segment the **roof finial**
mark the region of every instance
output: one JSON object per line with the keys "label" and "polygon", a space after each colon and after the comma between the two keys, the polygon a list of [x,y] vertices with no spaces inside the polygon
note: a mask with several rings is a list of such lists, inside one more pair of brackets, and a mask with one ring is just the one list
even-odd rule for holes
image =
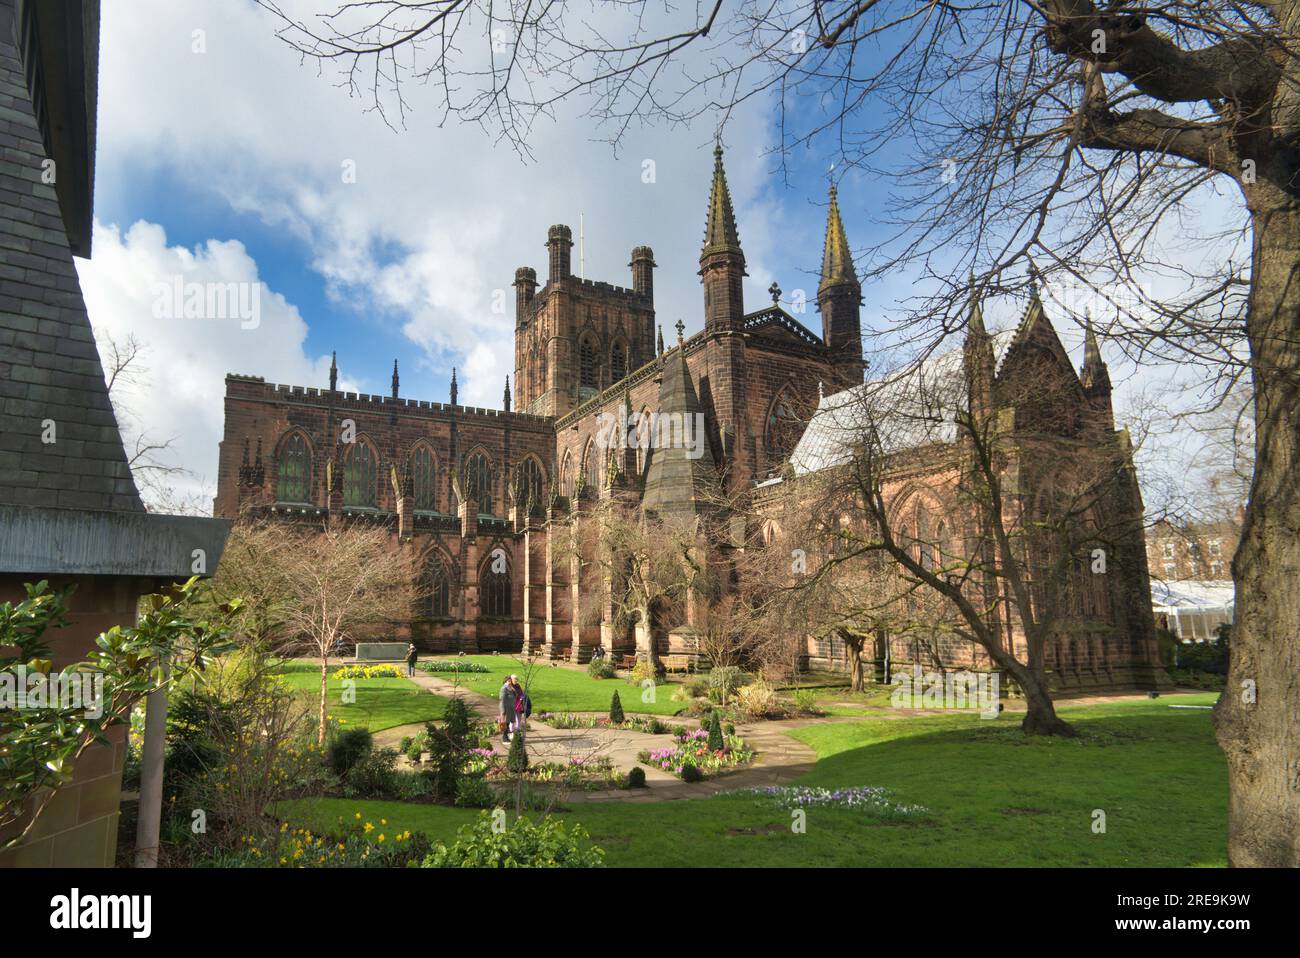
{"label": "roof finial", "polygon": [[508,373],[505,378],[505,384],[503,396],[503,409],[508,412],[511,410],[511,401],[510,378]]}
{"label": "roof finial", "polygon": [[775,279],[768,290],[774,305],[778,305],[782,291]]}
{"label": "roof finial", "polygon": [[393,369],[391,387],[392,385],[392,397],[395,401],[399,395],[399,386],[398,363],[397,359],[395,359]]}
{"label": "roof finial", "polygon": [[684,332],[685,324],[680,318],[675,325],[677,333],[678,341],[678,345],[682,346],[684,342]]}
{"label": "roof finial", "polygon": [[657,355],[662,355],[664,352],[664,345],[662,325],[661,323],[658,327],[657,340]]}
{"label": "roof finial", "polygon": [[330,391],[336,391],[337,387],[337,373],[338,373],[336,357],[336,350],[332,354],[331,365],[329,375],[329,387]]}
{"label": "roof finial", "polygon": [[450,385],[450,405],[457,405],[457,396],[458,390],[456,376],[456,369],[453,367]]}

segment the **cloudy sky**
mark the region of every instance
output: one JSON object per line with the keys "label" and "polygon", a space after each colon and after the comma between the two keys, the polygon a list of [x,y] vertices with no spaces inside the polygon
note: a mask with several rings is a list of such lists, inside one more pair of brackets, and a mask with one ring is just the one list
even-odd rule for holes
{"label": "cloudy sky", "polygon": [[[249,0],[104,0],[102,20],[94,257],[77,262],[90,315],[99,336],[136,337],[144,347],[143,373],[124,400],[153,439],[173,439],[173,453],[194,475],[179,484],[181,494],[213,494],[225,375],[232,371],[297,385],[325,385],[331,351],[337,350],[343,389],[386,393],[394,357],[400,361],[403,396],[444,401],[455,366],[462,402],[497,407],[513,360],[513,274],[518,265],[545,271],[547,226],[585,223],[585,276],[630,286],[629,251],[644,243],[656,250],[656,312],[667,333],[680,317],[690,333],[702,326],[702,296],[696,271],[711,172],[714,125],[632,130],[614,152],[576,106],[533,128],[528,162],[480,128],[440,119],[434,98],[408,86],[409,115],[398,132],[275,37],[276,24]],[[770,282],[814,293],[824,227],[826,170],[812,157],[778,177],[766,152],[776,137],[764,102],[732,115],[724,133],[727,169],[749,271],[744,297],[751,310],[767,302]],[[185,282],[262,283],[258,324],[158,315],[157,286],[180,276]],[[871,236],[878,197],[871,184],[850,179],[840,183],[840,199],[851,241],[862,246]],[[902,277],[867,288],[864,324],[887,330],[892,308],[911,291]],[[800,318],[820,333],[820,317],[811,308]],[[1073,353],[1080,352],[1072,330],[1063,330]],[[642,174],[648,160],[655,166],[652,183]]]}

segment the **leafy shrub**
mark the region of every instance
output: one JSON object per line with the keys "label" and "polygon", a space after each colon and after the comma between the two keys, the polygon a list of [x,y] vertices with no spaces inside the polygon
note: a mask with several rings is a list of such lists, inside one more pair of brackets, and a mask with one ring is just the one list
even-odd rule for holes
{"label": "leafy shrub", "polygon": [[429,777],[421,773],[416,773],[397,770],[394,774],[391,784],[392,790],[392,797],[401,801],[416,801],[427,798],[432,793],[433,783]]}
{"label": "leafy shrub", "polygon": [[708,673],[708,692],[710,699],[721,704],[726,704],[740,687],[746,683],[747,676],[740,668],[733,666],[721,666],[713,669]]}
{"label": "leafy shrub", "polygon": [[525,747],[523,735],[517,732],[512,737],[506,765],[508,771],[517,775],[521,775],[527,772],[529,764],[529,758]]}
{"label": "leafy shrub", "polygon": [[648,680],[653,682],[657,679],[655,667],[648,661],[644,660],[639,660],[632,669],[627,680],[629,684],[634,684],[639,685]]}
{"label": "leafy shrub", "polygon": [[1228,647],[1217,640],[1201,643],[1180,643],[1176,649],[1177,669],[1195,672],[1205,672],[1217,675],[1225,675],[1228,668]]}
{"label": "leafy shrub", "polygon": [[345,779],[345,790],[355,795],[365,797],[385,797],[393,795],[397,790],[396,750],[385,748],[371,751],[349,769]]}
{"label": "leafy shrub", "polygon": [[369,730],[362,728],[353,728],[335,732],[327,747],[326,757],[328,766],[341,778],[345,778],[353,767],[372,750],[373,736]]}
{"label": "leafy shrub", "polygon": [[704,776],[699,767],[690,764],[683,766],[681,773],[681,779],[686,782],[691,783],[702,781]]}
{"label": "leafy shrub", "polygon": [[750,718],[762,718],[775,711],[780,710],[775,691],[772,686],[765,681],[760,680],[742,687],[737,692],[738,707],[741,713]]}
{"label": "leafy shrub", "polygon": [[587,672],[590,677],[594,679],[604,679],[613,678],[616,673],[616,667],[613,660],[609,655],[593,658],[589,662],[587,668]]}
{"label": "leafy shrub", "polygon": [[422,743],[412,738],[408,743],[404,751],[407,758],[413,764],[420,764],[422,759],[423,750]]}
{"label": "leafy shrub", "polygon": [[499,833],[494,829],[492,816],[485,810],[474,824],[464,826],[458,831],[456,841],[449,847],[440,842],[421,864],[427,868],[466,867],[603,867],[604,851],[589,844],[589,835],[577,823],[567,832],[563,823],[548,816],[539,824],[533,824],[527,817],[520,817]]}
{"label": "leafy shrub", "polygon": [[609,718],[612,723],[621,723],[625,721],[625,716],[618,692],[614,691],[611,701],[609,712]]}
{"label": "leafy shrub", "polygon": [[710,751],[721,751],[725,746],[719,713],[715,710],[710,716],[708,728],[708,738],[707,743]]}
{"label": "leafy shrub", "polygon": [[464,775],[458,780],[455,804],[464,807],[488,808],[495,804],[496,798],[494,791],[481,775]]}
{"label": "leafy shrub", "polygon": [[793,694],[795,705],[800,712],[812,714],[822,714],[822,709],[817,705],[816,692],[812,689],[796,689]]}
{"label": "leafy shrub", "polygon": [[704,697],[708,694],[709,682],[707,678],[703,676],[693,676],[683,681],[681,688],[686,692],[689,697],[694,698]]}
{"label": "leafy shrub", "polygon": [[646,787],[646,776],[644,770],[638,766],[631,769],[627,775],[627,786],[630,788],[639,788]]}
{"label": "leafy shrub", "polygon": [[400,740],[399,747],[399,751],[405,754],[409,752],[410,747],[415,739],[411,736],[405,736]]}

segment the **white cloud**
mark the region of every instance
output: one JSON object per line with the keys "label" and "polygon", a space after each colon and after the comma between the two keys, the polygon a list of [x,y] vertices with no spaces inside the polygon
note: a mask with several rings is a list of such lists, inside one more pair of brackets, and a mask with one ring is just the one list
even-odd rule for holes
{"label": "white cloud", "polygon": [[133,335],[143,348],[135,380],[115,387],[113,397],[132,413],[122,425],[129,438],[141,428],[153,442],[171,440],[171,447],[160,459],[185,467],[192,475],[172,482],[178,499],[215,494],[218,445],[223,427],[224,378],[227,372],[254,373],[276,383],[325,383],[330,357],[308,357],[303,349],[308,327],[295,306],[261,284],[257,301],[259,308],[255,329],[238,318],[220,319],[168,318],[160,305],[159,290],[171,288],[177,279],[186,284],[260,284],[257,266],[240,242],[210,240],[194,249],[168,245],[163,227],[140,220],[123,233],[116,227],[95,223],[93,259],[76,261],[87,309],[96,334],[123,344]]}

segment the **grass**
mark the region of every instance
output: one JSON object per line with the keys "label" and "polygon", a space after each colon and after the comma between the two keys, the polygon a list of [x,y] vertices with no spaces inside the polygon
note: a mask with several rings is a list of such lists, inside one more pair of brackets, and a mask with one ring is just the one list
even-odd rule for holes
{"label": "grass", "polygon": [[[1224,866],[1226,862],[1226,768],[1214,741],[1209,711],[1169,709],[1170,695],[1158,700],[1136,700],[1059,709],[1082,733],[1078,740],[1026,739],[1014,717],[988,721],[965,715],[815,724],[793,733],[817,751],[817,767],[792,784],[827,786],[877,785],[891,788],[898,800],[930,808],[924,821],[873,823],[849,809],[809,808],[805,835],[792,833],[790,812],[741,795],[656,803],[576,802],[563,817],[583,824],[614,866]],[[310,799],[287,805],[292,821],[322,830],[357,812],[446,841],[478,814],[475,810],[344,799]],[[1212,704],[1214,694],[1177,695],[1177,704]],[[1093,832],[1094,810],[1105,812],[1105,834]]]}
{"label": "grass", "polygon": [[[553,667],[548,661],[535,665],[528,689],[534,712],[608,712],[613,692],[618,691],[625,712],[664,715],[673,715],[685,709],[686,703],[672,700],[671,696],[679,683],[663,682],[655,687],[655,701],[643,702],[642,689],[619,678],[599,680],[589,677],[584,670],[563,666]],[[505,678],[512,673],[518,674],[523,682],[527,672],[526,660],[512,656],[473,655],[461,658],[484,665],[490,671],[486,673],[458,673],[461,686],[495,699]],[[437,677],[450,682],[456,677],[451,673],[432,673]]]}
{"label": "grass", "polygon": [[[363,727],[375,732],[389,728],[441,718],[447,699],[424,690],[405,677],[361,679],[355,680],[355,702],[343,703],[343,682],[331,677],[328,682],[328,713],[348,727]],[[284,662],[278,673],[285,683],[315,707],[318,701],[320,677],[318,664],[301,660]]]}

